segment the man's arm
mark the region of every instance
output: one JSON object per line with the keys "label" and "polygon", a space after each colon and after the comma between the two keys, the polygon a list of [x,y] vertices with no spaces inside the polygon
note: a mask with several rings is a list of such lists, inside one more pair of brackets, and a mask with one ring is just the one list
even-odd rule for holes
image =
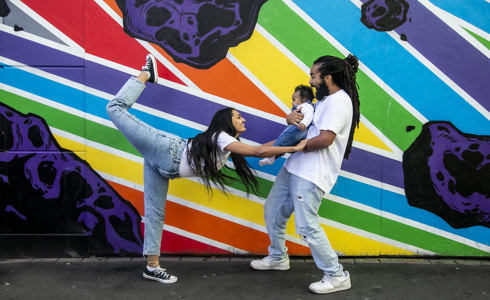
{"label": "man's arm", "polygon": [[336,135],[333,131],[327,130],[321,130],[319,135],[309,140],[308,141],[303,151],[309,152],[313,151],[317,151],[329,147],[333,142],[336,136]]}

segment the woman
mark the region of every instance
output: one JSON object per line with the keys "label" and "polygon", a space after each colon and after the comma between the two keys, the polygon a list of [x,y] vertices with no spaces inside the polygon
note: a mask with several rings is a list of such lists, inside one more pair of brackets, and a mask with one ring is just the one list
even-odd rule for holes
{"label": "woman", "polygon": [[145,232],[143,254],[147,256],[148,263],[143,273],[145,278],[163,283],[173,283],[177,281],[177,277],[171,275],[159,266],[160,247],[165,213],[164,209],[167,195],[169,180],[181,177],[198,177],[206,186],[209,192],[212,184],[225,193],[225,182],[234,179],[220,172],[230,156],[237,173],[248,192],[257,192],[258,183],[244,156],[265,157],[300,151],[305,147],[307,140],[303,140],[295,146],[281,147],[271,146],[274,141],[258,146],[253,146],[242,143],[238,140],[239,135],[245,131],[245,120],[240,113],[232,108],[226,108],[216,112],[207,130],[188,141],[177,136],[154,128],[143,122],[127,111],[132,106],[144,89],[146,82],[157,83],[158,77],[155,58],[148,53],[146,64],[137,78],[131,77],[107,106],[107,112],[113,123],[144,158],[144,192],[145,214]]}

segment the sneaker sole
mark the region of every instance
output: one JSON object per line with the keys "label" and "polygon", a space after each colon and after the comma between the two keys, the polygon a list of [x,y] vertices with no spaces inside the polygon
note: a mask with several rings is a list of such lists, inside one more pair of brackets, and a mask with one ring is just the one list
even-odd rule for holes
{"label": "sneaker sole", "polygon": [[342,286],[331,290],[329,290],[325,292],[321,291],[317,291],[310,288],[309,289],[312,293],[319,294],[328,294],[332,293],[337,292],[348,290],[352,287],[350,286]]}
{"label": "sneaker sole", "polygon": [[178,278],[166,280],[156,278],[149,276],[144,273],[143,272],[143,277],[147,279],[157,281],[161,283],[168,284],[177,282]]}
{"label": "sneaker sole", "polygon": [[264,271],[270,270],[285,271],[290,269],[290,266],[285,267],[281,267],[265,268],[259,268],[255,267],[251,264],[250,263],[250,267],[255,270]]}

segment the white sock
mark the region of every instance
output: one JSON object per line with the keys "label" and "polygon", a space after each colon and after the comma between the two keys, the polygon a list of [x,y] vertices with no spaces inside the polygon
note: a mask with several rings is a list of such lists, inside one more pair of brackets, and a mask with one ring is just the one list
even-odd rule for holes
{"label": "white sock", "polygon": [[259,165],[261,166],[274,164],[273,163],[275,162],[275,158],[273,157],[269,157],[265,158],[259,161]]}

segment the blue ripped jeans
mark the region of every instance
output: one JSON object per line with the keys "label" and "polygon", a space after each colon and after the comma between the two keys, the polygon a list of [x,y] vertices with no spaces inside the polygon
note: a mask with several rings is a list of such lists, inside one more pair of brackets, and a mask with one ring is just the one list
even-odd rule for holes
{"label": "blue ripped jeans", "polygon": [[282,167],[277,176],[273,186],[268,196],[264,206],[264,216],[267,230],[271,243],[268,249],[271,256],[276,260],[280,260],[286,258],[288,248],[285,245],[286,225],[293,212],[295,213],[295,221],[296,233],[304,238],[310,249],[317,267],[322,270],[328,275],[343,275],[343,266],[338,263],[338,257],[330,244],[328,239],[323,229],[319,224],[319,217],[318,212],[324,193],[320,188],[311,182],[301,178],[288,172],[286,168]]}
{"label": "blue ripped jeans", "polygon": [[183,151],[187,141],[175,135],[156,129],[145,123],[130,113],[128,111],[146,87],[140,80],[132,77],[125,84],[112,100],[108,104],[106,110],[111,120],[117,128],[126,138],[136,150],[140,152],[144,159],[144,183],[145,227],[143,255],[160,255],[161,242],[165,213],[165,206],[168,190],[169,180],[179,177],[179,167]]}

